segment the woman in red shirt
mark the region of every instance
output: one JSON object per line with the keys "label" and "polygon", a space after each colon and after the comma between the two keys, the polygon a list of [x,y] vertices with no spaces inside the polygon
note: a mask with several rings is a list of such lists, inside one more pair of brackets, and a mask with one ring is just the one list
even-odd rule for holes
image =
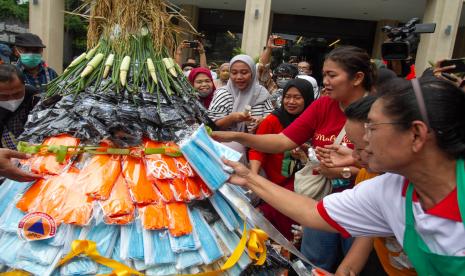
{"label": "woman in red shirt", "polygon": [[[346,107],[371,91],[375,76],[374,67],[371,63],[369,55],[362,49],[352,46],[342,46],[331,51],[326,57],[323,68],[323,83],[328,96],[321,97],[312,103],[291,125],[278,134],[256,135],[234,132],[214,132],[213,137],[220,141],[235,141],[254,149],[269,153],[279,153],[295,148],[311,139],[313,147],[322,147],[333,143],[345,124],[346,118],[343,112]],[[342,257],[342,253],[348,250],[347,243],[341,235],[312,230],[305,227],[301,250],[303,254],[318,266],[331,272],[335,271]],[[318,172],[330,179],[340,179],[347,176],[348,172],[353,177],[358,173],[358,167],[341,167],[329,168],[321,165]],[[351,146],[349,140],[345,137],[343,141]],[[348,186],[332,190],[340,191]]]}
{"label": "woman in red shirt", "polygon": [[[312,85],[308,81],[301,79],[294,79],[287,82],[283,90],[282,100],[280,108],[275,110],[262,121],[255,133],[259,135],[268,134],[279,134],[297,118],[314,100],[313,89]],[[289,150],[284,153],[268,154],[252,149],[249,152],[250,166],[252,171],[258,173],[262,167],[267,178],[271,181],[292,191],[294,190],[293,175],[295,171],[295,165],[297,160],[293,158]],[[278,212],[267,203],[262,203],[259,207],[265,216],[287,239],[292,240],[291,227],[294,221]]]}

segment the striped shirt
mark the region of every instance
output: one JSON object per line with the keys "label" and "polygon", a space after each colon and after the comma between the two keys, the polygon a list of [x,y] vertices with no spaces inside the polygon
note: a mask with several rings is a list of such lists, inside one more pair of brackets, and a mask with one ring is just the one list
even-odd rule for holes
{"label": "striped shirt", "polygon": [[[230,92],[222,87],[214,92],[214,96],[209,108],[208,113],[210,118],[214,121],[221,119],[232,113],[234,100],[232,95],[229,93]],[[274,108],[270,99],[269,99],[264,102],[257,104],[253,106],[250,113],[252,117],[264,117],[273,111]]]}

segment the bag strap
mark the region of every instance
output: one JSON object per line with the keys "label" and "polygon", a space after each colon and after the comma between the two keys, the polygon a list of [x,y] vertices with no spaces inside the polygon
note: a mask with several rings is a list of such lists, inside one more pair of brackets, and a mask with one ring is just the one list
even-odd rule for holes
{"label": "bag strap", "polygon": [[345,136],[346,133],[345,128],[346,127],[343,127],[335,140],[333,144],[336,145],[342,144],[341,143],[342,141],[344,136]]}

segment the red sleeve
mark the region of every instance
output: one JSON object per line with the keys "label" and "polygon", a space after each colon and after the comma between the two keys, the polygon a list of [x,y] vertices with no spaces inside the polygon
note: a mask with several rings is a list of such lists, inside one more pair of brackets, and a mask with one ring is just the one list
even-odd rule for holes
{"label": "red sleeve", "polygon": [[[261,122],[256,131],[257,136],[258,135],[269,134],[276,134],[281,132],[283,128],[282,128],[281,124],[276,116],[272,114],[270,114]],[[250,149],[249,152],[248,157],[249,155],[249,160],[255,160],[259,161],[263,163],[263,161],[265,153],[252,149]]]}
{"label": "red sleeve", "polygon": [[341,234],[343,238],[347,238],[351,237],[350,233],[330,217],[325,208],[323,204],[323,200],[320,200],[317,204],[316,208],[321,217],[331,226]]}
{"label": "red sleeve", "polygon": [[322,104],[324,104],[328,101],[329,97],[322,97],[313,102],[294,122],[285,129],[282,133],[298,145],[301,145],[309,140],[314,134],[317,126],[318,118],[318,114],[322,114]]}

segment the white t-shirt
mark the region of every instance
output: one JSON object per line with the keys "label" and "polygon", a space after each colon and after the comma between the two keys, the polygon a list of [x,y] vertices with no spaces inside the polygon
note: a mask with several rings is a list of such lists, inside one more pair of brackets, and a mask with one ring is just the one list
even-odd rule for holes
{"label": "white t-shirt", "polygon": [[[340,193],[331,194],[318,203],[317,208],[321,216],[344,236],[395,236],[399,243],[403,244],[405,225],[405,195],[408,183],[403,176],[388,173],[363,182],[352,189],[346,190]],[[432,252],[440,255],[457,256],[465,256],[465,227],[462,222],[457,200],[457,191],[456,189],[434,207],[424,212],[414,191],[413,198],[413,210],[417,231]]]}

